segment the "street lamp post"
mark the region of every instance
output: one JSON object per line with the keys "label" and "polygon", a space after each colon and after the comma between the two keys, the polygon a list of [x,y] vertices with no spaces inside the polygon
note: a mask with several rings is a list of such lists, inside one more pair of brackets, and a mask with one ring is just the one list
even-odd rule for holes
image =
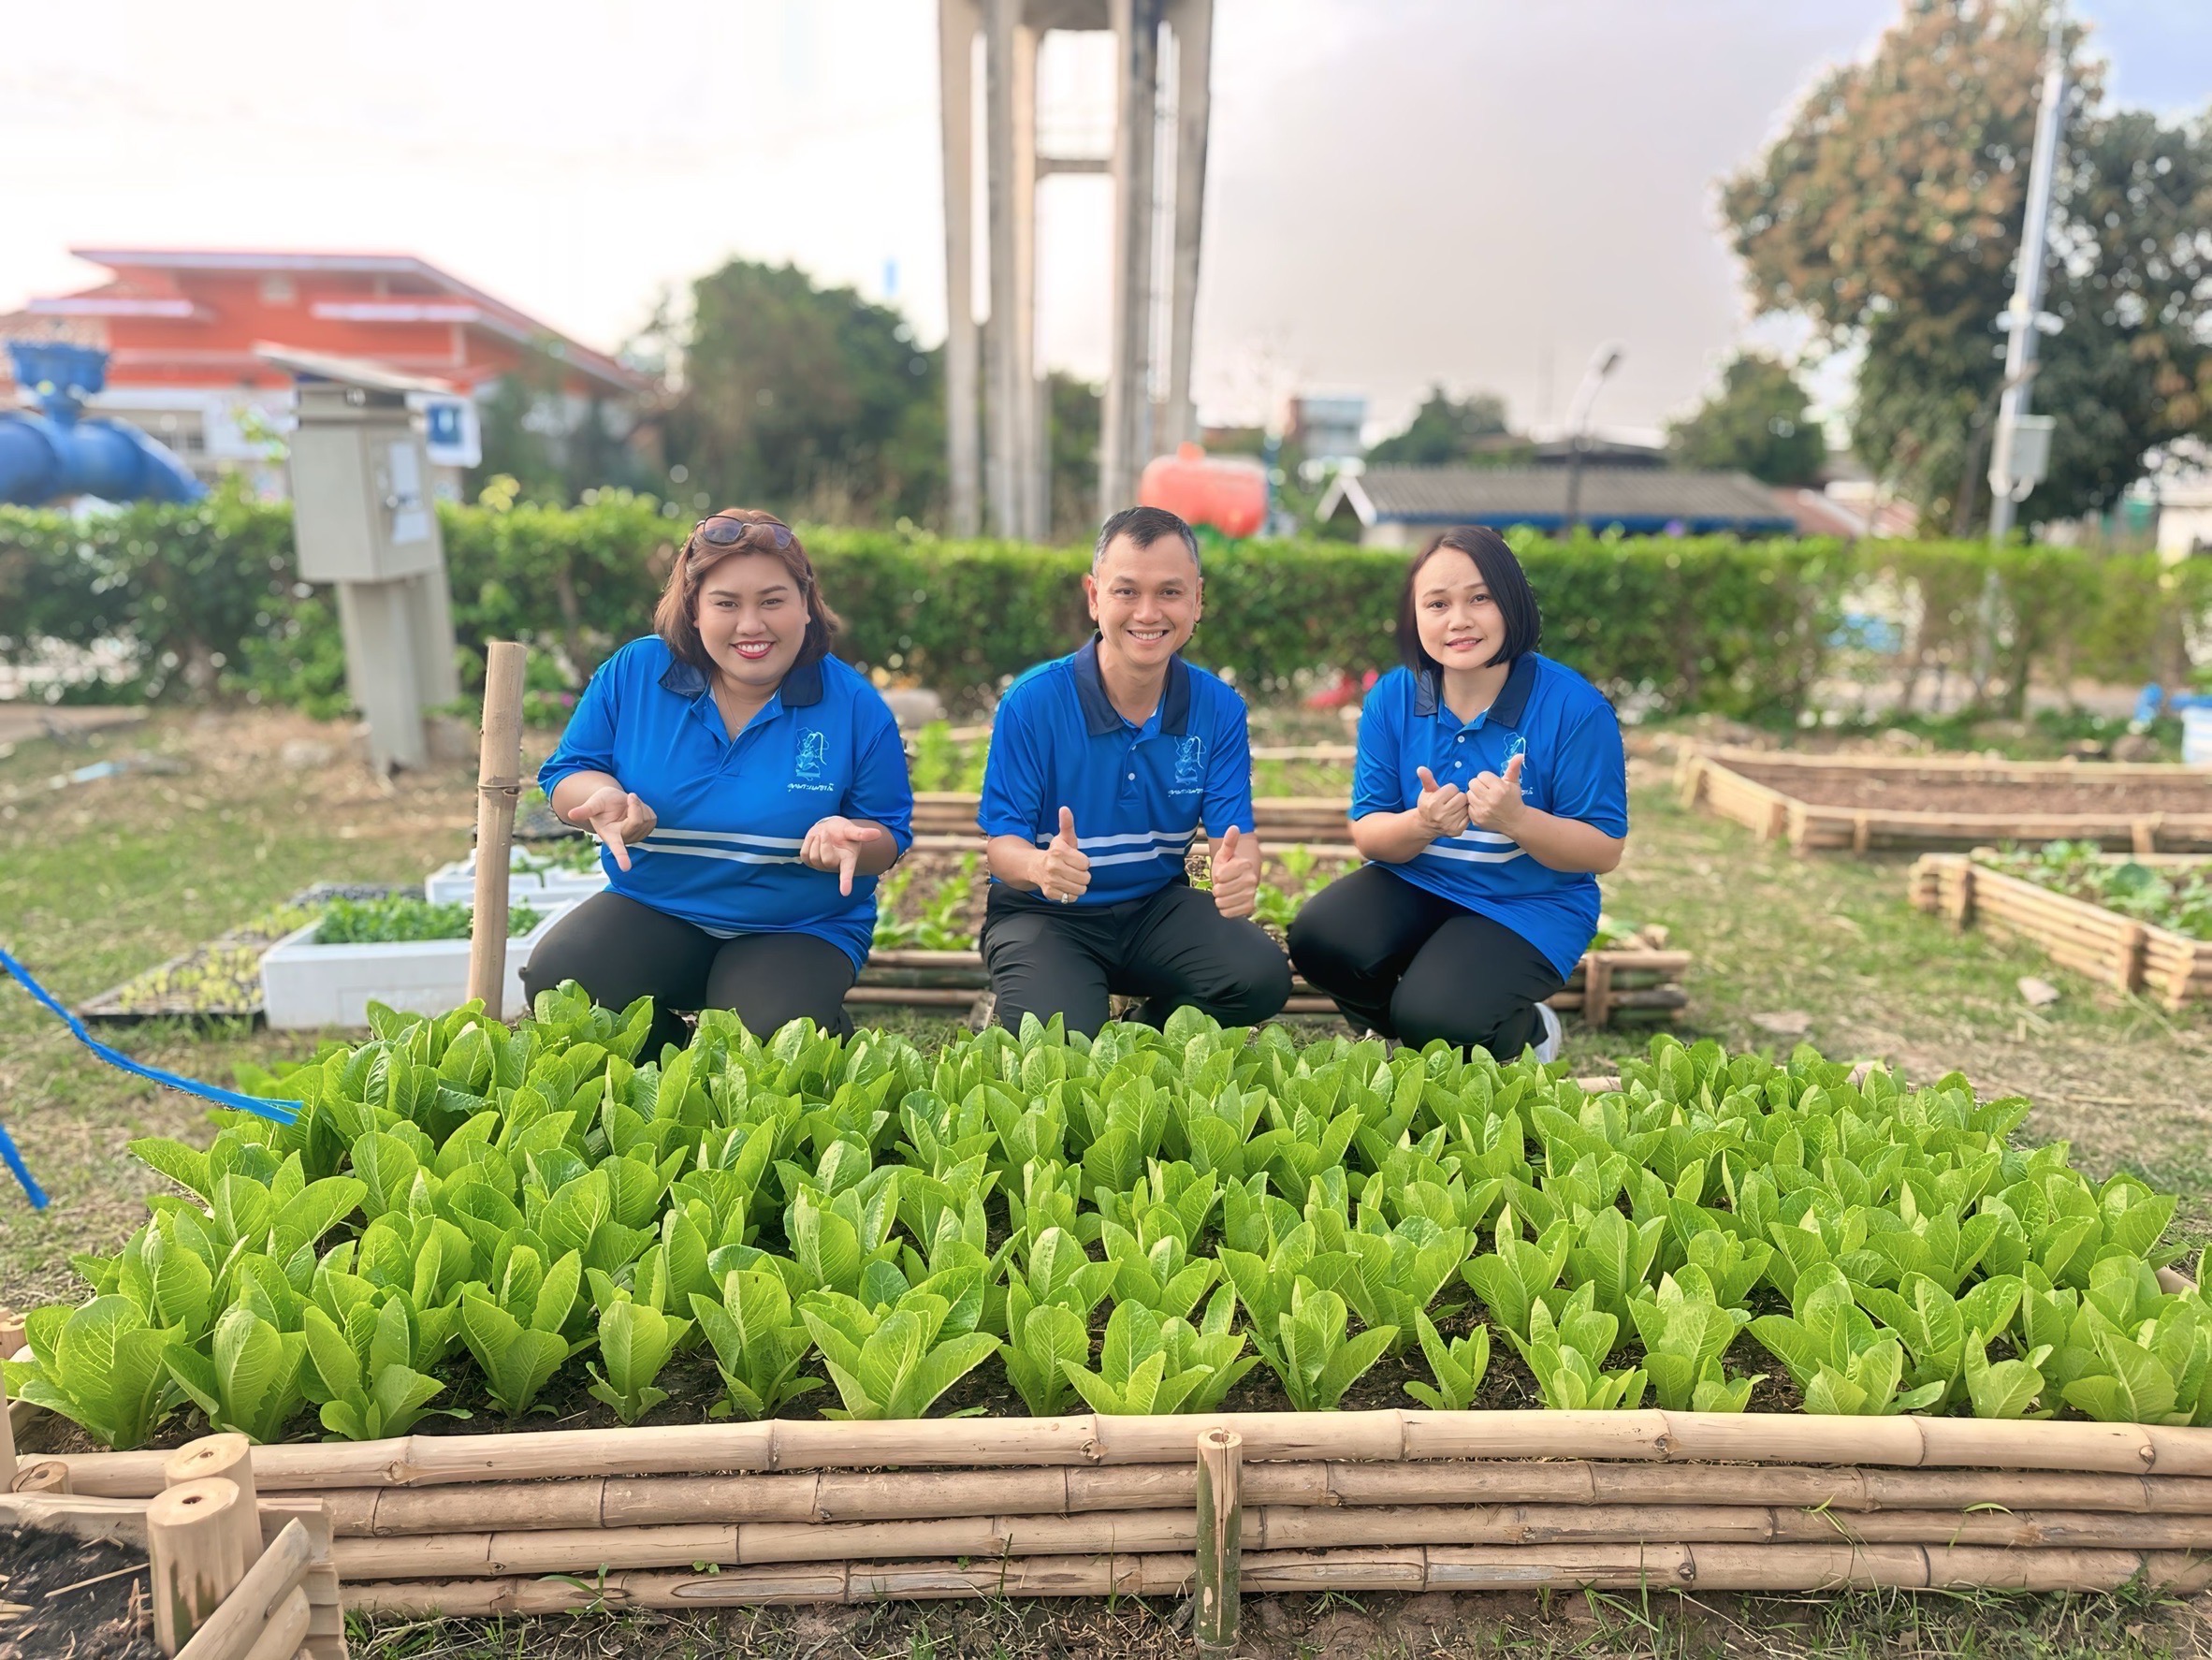
{"label": "street lamp post", "polygon": [[1579,522],[1580,486],[1592,409],[1600,388],[1623,358],[1623,348],[1617,343],[1608,342],[1594,355],[1575,396],[1568,421],[1570,438],[1567,479],[1562,534],[1571,533]]}
{"label": "street lamp post", "polygon": [[2001,543],[2013,529],[2016,507],[2040,481],[2047,461],[2049,422],[2029,415],[2039,333],[2043,325],[2040,312],[2059,140],[2063,124],[2066,93],[2065,0],[2055,0],[2049,32],[2046,66],[2027,190],[2015,292],[2002,324],[2008,331],[2004,377],[1988,471],[1992,497],[1990,539]]}

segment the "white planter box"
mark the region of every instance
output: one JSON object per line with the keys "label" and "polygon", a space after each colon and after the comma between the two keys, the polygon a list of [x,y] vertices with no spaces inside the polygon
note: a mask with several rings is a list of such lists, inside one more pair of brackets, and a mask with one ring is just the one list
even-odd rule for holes
{"label": "white planter box", "polygon": [[[582,871],[511,871],[509,882],[510,902],[571,902],[603,891],[608,884],[603,869]],[[422,885],[428,902],[473,905],[474,897],[475,859],[473,852],[468,858],[443,866],[429,875]]]}
{"label": "white planter box", "polygon": [[[300,928],[270,947],[260,961],[267,1025],[281,1029],[367,1027],[367,1003],[373,1000],[404,1012],[438,1014],[466,1002],[470,944],[467,939],[323,945],[313,942],[319,921]],[[515,1019],[526,1010],[519,974],[535,944],[571,906],[541,896],[525,899],[544,909],[544,917],[531,934],[508,940],[501,1018]]]}

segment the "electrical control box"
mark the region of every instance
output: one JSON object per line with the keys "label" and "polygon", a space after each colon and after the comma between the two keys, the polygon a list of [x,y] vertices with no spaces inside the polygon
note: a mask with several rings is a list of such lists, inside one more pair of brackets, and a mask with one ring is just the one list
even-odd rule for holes
{"label": "electrical control box", "polygon": [[308,582],[386,582],[442,569],[444,561],[423,444],[403,393],[325,380],[302,379],[298,387],[298,426],[291,438],[291,476],[300,576]]}

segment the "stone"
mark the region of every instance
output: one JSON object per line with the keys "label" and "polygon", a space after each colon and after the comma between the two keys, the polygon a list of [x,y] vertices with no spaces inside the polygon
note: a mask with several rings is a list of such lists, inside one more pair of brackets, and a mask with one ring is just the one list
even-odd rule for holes
{"label": "stone", "polygon": [[2029,976],[2020,978],[2016,983],[2017,990],[2025,1001],[2032,1008],[2048,1007],[2059,1000],[2061,995],[2059,987],[2039,977]]}
{"label": "stone", "polygon": [[895,688],[881,694],[901,729],[908,730],[947,718],[945,705],[939,693],[926,688]]}
{"label": "stone", "polygon": [[284,768],[295,771],[316,770],[328,766],[337,756],[334,745],[316,739],[296,738],[285,741],[280,750],[279,762]]}

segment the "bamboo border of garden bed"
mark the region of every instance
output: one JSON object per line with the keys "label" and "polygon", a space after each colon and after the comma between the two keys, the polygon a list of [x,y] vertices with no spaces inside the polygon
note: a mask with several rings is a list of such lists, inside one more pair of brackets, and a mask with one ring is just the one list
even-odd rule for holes
{"label": "bamboo border of garden bed", "polygon": [[1979,920],[1999,934],[2024,938],[2040,947],[2056,963],[2125,993],[2155,993],[2170,1011],[2190,1002],[2212,1000],[2212,944],[2134,919],[2090,902],[2055,892],[2023,877],[1979,863],[1973,853],[1929,853],[1914,862],[1907,887],[1913,904],[1921,911],[1946,916],[1961,931]]}
{"label": "bamboo border of garden bed", "polygon": [[[1681,979],[1692,960],[1689,953],[1681,950],[1609,949],[1586,953],[1568,975],[1564,987],[1547,1000],[1554,1012],[1580,1017],[1589,1026],[1605,1027],[1623,1015],[1670,1021],[1689,1001]],[[846,1000],[851,1005],[966,1009],[989,989],[988,976],[977,951],[874,950]],[[1284,1013],[1334,1015],[1335,1003],[1296,975]]]}
{"label": "bamboo border of garden bed", "polygon": [[2212,812],[1972,813],[1935,810],[1853,808],[1812,804],[1734,769],[1735,763],[1813,772],[1833,771],[1934,774],[1963,780],[2025,782],[2139,778],[2208,779],[2212,775],[2166,764],[2018,764],[1947,758],[1806,757],[1768,751],[1691,748],[1679,759],[1674,779],[1685,811],[1704,803],[1721,816],[1753,828],[1762,841],[1785,837],[1794,852],[1940,847],[2003,841],[2094,840],[2105,846],[2146,855],[2164,851],[2212,852]]}
{"label": "bamboo border of garden bed", "polygon": [[[253,1449],[250,1478],[266,1493],[315,1492],[352,1606],[415,1615],[927,1597],[1186,1594],[1205,1542],[1248,1590],[1635,1587],[1812,1591],[1849,1585],[2098,1590],[2141,1580],[2184,1590],[2212,1583],[2212,1429],[2073,1422],[1677,1412],[1381,1411],[757,1423],[458,1435]],[[73,1454],[62,1460],[84,1507],[126,1508],[183,1472],[181,1453]],[[1234,1436],[1240,1475],[1208,1523],[1198,1449]]]}

